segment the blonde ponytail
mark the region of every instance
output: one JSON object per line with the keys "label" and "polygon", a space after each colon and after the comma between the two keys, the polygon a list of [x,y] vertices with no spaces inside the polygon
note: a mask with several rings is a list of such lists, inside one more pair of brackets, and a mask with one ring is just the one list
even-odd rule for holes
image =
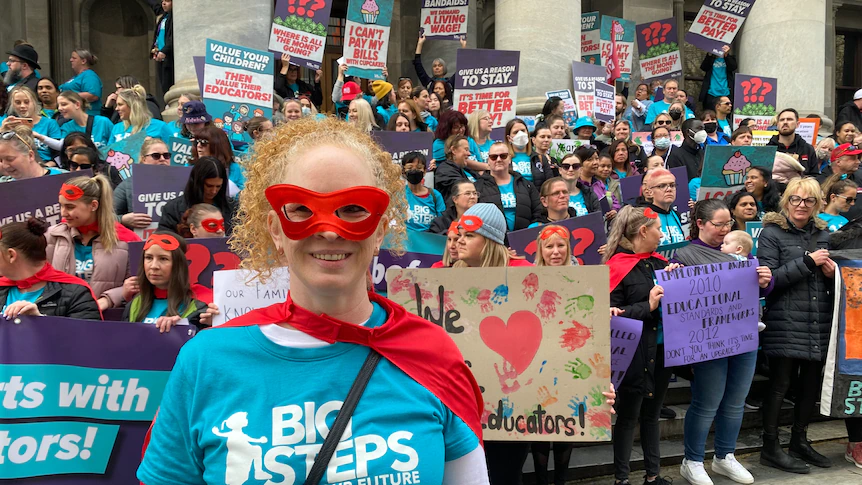
{"label": "blonde ponytail", "polygon": [[72,178],[64,183],[81,188],[85,195],[81,198],[85,203],[89,203],[94,200],[99,202],[96,212],[96,219],[99,226],[100,237],[100,241],[106,252],[110,253],[113,249],[117,247],[119,241],[115,225],[116,219],[114,214],[113,201],[113,191],[109,180],[104,175],[97,175],[91,178],[85,177],[80,177]]}
{"label": "blonde ponytail", "polygon": [[660,222],[657,218],[650,218],[644,215],[645,208],[639,207],[625,206],[618,213],[614,220],[613,226],[608,236],[608,240],[602,262],[606,263],[617,251],[619,247],[628,250],[633,251],[633,241],[642,226],[651,226]]}

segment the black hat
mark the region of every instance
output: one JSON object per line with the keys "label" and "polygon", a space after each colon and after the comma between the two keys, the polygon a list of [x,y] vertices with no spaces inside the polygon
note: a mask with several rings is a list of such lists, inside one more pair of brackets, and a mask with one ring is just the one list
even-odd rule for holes
{"label": "black hat", "polygon": [[206,110],[205,104],[200,101],[188,101],[182,105],[182,115],[180,118],[180,123],[185,124],[189,124],[206,123],[212,120],[211,116]]}
{"label": "black hat", "polygon": [[7,54],[12,55],[21,59],[31,66],[34,70],[40,70],[41,68],[38,63],[38,54],[32,46],[26,44],[22,44],[14,47],[11,51],[7,51]]}

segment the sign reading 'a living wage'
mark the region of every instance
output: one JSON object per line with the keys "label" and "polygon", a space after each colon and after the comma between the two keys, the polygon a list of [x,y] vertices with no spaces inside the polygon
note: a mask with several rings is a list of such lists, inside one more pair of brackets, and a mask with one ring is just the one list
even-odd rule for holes
{"label": "sign reading 'a living wage'", "polygon": [[457,53],[458,74],[455,79],[453,108],[466,115],[480,109],[488,111],[491,117],[493,127],[502,127],[515,116],[518,88],[518,75],[520,52],[483,49],[459,49]]}
{"label": "sign reading 'a living wage'", "polygon": [[759,294],[757,268],[757,260],[747,260],[682,267],[671,271],[655,271],[657,283],[665,289],[661,304],[664,333],[665,364],[669,366],[688,365],[755,351],[758,346]]}
{"label": "sign reading 'a living wage'", "polygon": [[422,4],[420,19],[420,32],[429,38],[457,40],[463,35],[467,35],[467,24],[469,12],[469,0],[422,0]]}

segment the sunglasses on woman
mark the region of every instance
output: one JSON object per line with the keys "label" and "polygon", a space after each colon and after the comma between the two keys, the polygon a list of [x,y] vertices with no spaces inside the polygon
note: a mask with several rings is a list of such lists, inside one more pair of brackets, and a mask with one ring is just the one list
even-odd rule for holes
{"label": "sunglasses on woman", "polygon": [[560,163],[560,168],[566,171],[575,170],[579,170],[582,166],[582,164],[578,163]]}
{"label": "sunglasses on woman", "polygon": [[74,162],[69,161],[69,166],[72,171],[81,170],[87,170],[92,168],[92,164],[86,163],[88,164],[81,164]]}
{"label": "sunglasses on woman", "polygon": [[146,156],[154,160],[155,161],[162,159],[166,160],[170,160],[171,156],[172,155],[168,152],[163,152],[165,153],[155,153],[147,154]]}
{"label": "sunglasses on woman", "polygon": [[672,122],[669,120],[658,120],[654,122],[655,125],[660,126],[667,125],[671,125]]}
{"label": "sunglasses on woman", "polygon": [[207,146],[209,143],[209,141],[204,139],[190,139],[191,143],[195,144],[198,146]]}

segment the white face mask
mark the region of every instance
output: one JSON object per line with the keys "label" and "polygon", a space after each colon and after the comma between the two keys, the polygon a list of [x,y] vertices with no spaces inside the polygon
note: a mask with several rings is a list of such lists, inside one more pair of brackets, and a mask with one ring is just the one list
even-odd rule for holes
{"label": "white face mask", "polygon": [[311,114],[311,109],[308,107],[302,107],[301,110],[303,116],[307,116]]}
{"label": "white face mask", "polygon": [[521,149],[525,148],[527,145],[529,140],[529,136],[524,132],[520,132],[512,137],[512,143],[516,148]]}
{"label": "white face mask", "polygon": [[695,143],[700,144],[704,143],[706,140],[708,136],[705,130],[702,129],[692,134],[692,139]]}

